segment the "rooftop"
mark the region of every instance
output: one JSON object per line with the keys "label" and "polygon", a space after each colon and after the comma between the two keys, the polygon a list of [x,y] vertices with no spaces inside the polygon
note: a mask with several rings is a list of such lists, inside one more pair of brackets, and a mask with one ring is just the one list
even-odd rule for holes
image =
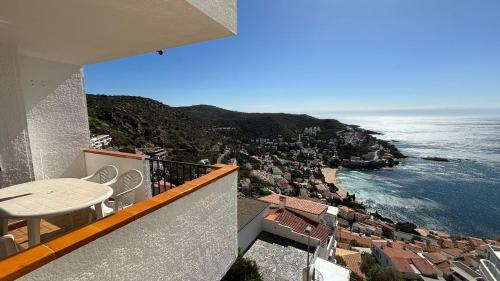
{"label": "rooftop", "polygon": [[317,258],[314,263],[315,271],[314,281],[318,281],[337,280],[341,281],[345,280],[346,281],[350,280],[350,273],[349,269],[325,260],[321,258]]}
{"label": "rooftop", "polygon": [[361,264],[361,255],[360,253],[356,251],[352,251],[339,248],[337,248],[336,251],[336,255],[341,256],[345,262],[348,268],[352,271],[363,277],[366,276],[362,273],[360,268]]}
{"label": "rooftop", "polygon": [[436,252],[431,253],[427,253],[427,252],[422,254],[424,257],[432,263],[434,264],[438,264],[447,261],[448,259],[447,257],[441,254]]}
{"label": "rooftop", "polygon": [[393,258],[406,258],[404,259],[420,258],[419,256],[412,251],[406,248],[406,244],[402,243],[395,241],[396,242],[389,243],[385,242],[379,243],[374,243],[374,246],[381,249],[388,257]]}
{"label": "rooftop", "polygon": [[[297,210],[317,215],[324,213],[328,208],[328,206],[320,203],[313,202],[309,200],[302,199],[298,199],[293,197],[286,196],[286,208],[294,209]],[[258,198],[259,200],[270,203],[275,205],[279,205],[279,197],[284,195],[275,194],[270,195]]]}
{"label": "rooftop", "polygon": [[[302,269],[305,268],[307,261],[307,250],[306,246],[288,239],[265,232],[262,232],[244,255],[244,257],[256,262],[265,281],[285,280],[296,281],[302,281]],[[311,248],[311,257],[314,249]]]}
{"label": "rooftop", "polygon": [[327,242],[330,235],[332,235],[332,231],[327,225],[315,222],[300,216],[296,214],[285,209],[281,209],[273,208],[266,217],[266,219],[275,221],[282,225],[289,227],[293,231],[302,235],[307,236],[305,230],[308,225],[312,227],[311,237],[317,238],[323,244]]}
{"label": "rooftop", "polygon": [[470,268],[466,265],[461,262],[455,261],[451,261],[450,264],[450,270],[456,274],[457,274],[469,281],[477,280],[482,277],[481,276],[481,275]]}
{"label": "rooftop", "polygon": [[364,236],[360,236],[358,233],[354,233],[344,228],[340,228],[337,232],[337,240],[341,242],[345,242],[349,243],[350,241],[355,240],[358,245],[364,247],[371,247],[372,243],[372,239],[369,237]]}
{"label": "rooftop", "polygon": [[238,206],[238,214],[237,212],[238,218],[238,231],[244,227],[269,206],[271,204],[254,199],[243,197],[239,197],[237,202]]}
{"label": "rooftop", "polygon": [[336,207],[332,206],[328,206],[328,208],[327,213],[337,216],[339,211],[340,210]]}
{"label": "rooftop", "polygon": [[458,248],[444,248],[446,249],[442,249],[441,251],[455,258],[457,258],[461,256],[464,252],[464,251]]}
{"label": "rooftop", "polygon": [[402,273],[411,273],[420,274],[424,276],[436,276],[437,273],[433,266],[426,260],[422,258],[406,247],[405,243],[400,242],[396,241],[390,243],[386,242],[378,241],[373,243],[373,246],[380,249],[388,256],[396,270]]}

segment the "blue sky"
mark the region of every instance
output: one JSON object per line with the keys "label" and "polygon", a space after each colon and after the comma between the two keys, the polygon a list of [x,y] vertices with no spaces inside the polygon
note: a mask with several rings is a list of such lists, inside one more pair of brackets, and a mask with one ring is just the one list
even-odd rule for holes
{"label": "blue sky", "polygon": [[320,113],[350,111],[451,108],[455,109],[476,108],[494,110],[500,108],[500,0],[343,0],[239,0],[238,5],[238,35],[231,37],[167,50],[163,57],[153,53],[92,65],[85,66],[85,82],[88,93],[136,95],[153,98],[172,106],[210,104],[229,109],[254,112],[291,112]]}

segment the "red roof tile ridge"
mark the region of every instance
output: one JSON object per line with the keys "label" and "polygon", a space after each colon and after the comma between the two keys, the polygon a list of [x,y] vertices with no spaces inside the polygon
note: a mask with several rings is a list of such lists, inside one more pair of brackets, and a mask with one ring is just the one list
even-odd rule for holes
{"label": "red roof tile ridge", "polygon": [[301,199],[293,197],[276,194],[273,194],[258,198],[259,200],[271,203],[279,206],[279,200],[280,196],[286,197],[286,208],[294,209],[318,215],[324,212],[328,209],[328,206],[323,204],[311,201],[312,200]]}
{"label": "red roof tile ridge", "polygon": [[285,209],[279,211],[277,217],[273,220],[280,224],[291,228],[293,231],[306,236],[305,229],[308,225],[312,227],[311,237],[313,237],[321,241],[322,246],[328,239],[328,237],[332,235],[331,229],[327,226],[323,224],[319,224],[301,216]]}

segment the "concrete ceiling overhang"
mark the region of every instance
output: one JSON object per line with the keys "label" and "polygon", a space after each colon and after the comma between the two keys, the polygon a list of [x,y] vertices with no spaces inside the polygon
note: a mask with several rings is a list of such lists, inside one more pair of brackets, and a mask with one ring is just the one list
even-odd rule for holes
{"label": "concrete ceiling overhang", "polygon": [[0,0],[0,43],[15,45],[24,54],[44,59],[80,65],[90,64],[198,42],[233,35],[236,31],[236,4],[234,0],[72,0]]}

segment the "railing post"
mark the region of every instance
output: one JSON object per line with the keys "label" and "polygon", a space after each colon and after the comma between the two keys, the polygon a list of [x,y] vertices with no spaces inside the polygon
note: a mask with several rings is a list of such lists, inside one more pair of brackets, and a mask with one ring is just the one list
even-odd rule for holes
{"label": "railing post", "polygon": [[153,161],[151,159],[147,159],[148,162],[149,160],[150,168],[150,172],[149,170],[151,182],[151,188],[152,196],[153,196],[157,195],[155,194],[154,185],[154,168]]}
{"label": "railing post", "polygon": [[[145,160],[149,161],[150,172],[149,173],[151,181],[151,186],[152,196],[157,195],[172,188],[173,182],[171,181],[175,180],[175,185],[181,185],[188,181],[190,181],[199,177],[207,174],[208,168],[211,168],[211,166],[200,164],[189,163],[165,160],[148,158]],[[186,165],[188,174],[186,177]],[[167,183],[167,172],[168,174],[168,186]],[[161,182],[162,179],[164,182],[162,186]],[[171,174],[175,171],[175,175]]]}

